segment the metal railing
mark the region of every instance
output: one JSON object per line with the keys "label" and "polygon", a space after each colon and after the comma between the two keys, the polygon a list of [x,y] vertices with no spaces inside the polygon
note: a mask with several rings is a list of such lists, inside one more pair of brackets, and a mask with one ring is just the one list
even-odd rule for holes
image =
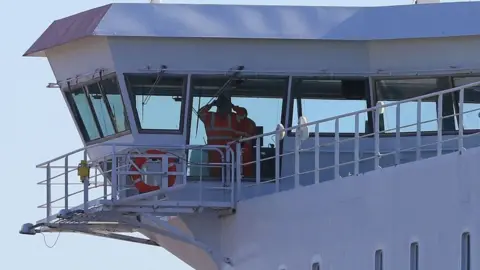
{"label": "metal railing", "polygon": [[[382,104],[366,109],[263,134],[248,138],[240,139],[236,145],[236,164],[237,196],[239,200],[247,198],[248,188],[255,188],[254,197],[262,194],[278,192],[282,190],[358,174],[387,167],[454,152],[462,152],[467,148],[480,146],[480,140],[473,138],[479,134],[479,128],[468,130],[464,127],[464,118],[466,114],[479,111],[480,107],[470,110],[464,110],[465,91],[478,91],[472,88],[480,86],[480,81],[470,84],[388,104]],[[443,114],[444,96],[458,92],[458,112],[448,115]],[[416,117],[413,123],[401,124],[401,120],[405,119],[407,112],[401,112],[401,106],[408,103],[416,103]],[[275,151],[274,155],[263,157],[262,153],[261,138],[273,136]],[[340,121],[348,118],[354,118],[355,133],[350,136],[341,136]],[[371,133],[360,133],[361,117],[368,114],[373,115],[374,129]],[[436,102],[436,115],[430,119],[423,119],[422,108],[422,102]],[[393,109],[396,115],[394,128],[385,129],[380,123],[386,119],[385,110]],[[443,131],[443,120],[454,118],[458,129],[453,135]],[[334,136],[326,137],[321,135],[320,126],[328,122],[333,122],[335,129]],[[246,142],[253,146],[254,156],[243,162],[242,147]],[[255,175],[248,180],[242,173],[247,165],[254,166]],[[430,133],[425,132],[425,126],[430,123],[438,125],[433,129],[429,129]],[[405,136],[404,130],[409,127],[416,129],[409,136]],[[310,126],[314,128],[313,134],[307,130]],[[270,171],[269,175],[265,176],[264,170]]]}
{"label": "metal railing", "polygon": [[[103,206],[105,201],[118,204],[127,203],[130,207],[140,200],[151,199],[153,205],[158,205],[158,200],[164,200],[160,195],[170,192],[168,200],[175,206],[187,201],[200,205],[234,207],[236,201],[248,198],[249,188],[254,188],[254,196],[265,194],[263,187],[270,192],[278,192],[282,190],[358,174],[387,167],[454,152],[462,152],[466,148],[479,146],[480,142],[475,137],[478,131],[461,128],[453,135],[445,135],[443,131],[443,120],[455,117],[458,127],[464,127],[464,118],[466,114],[480,110],[480,107],[468,111],[464,110],[465,91],[477,91],[473,87],[479,86],[480,82],[466,85],[388,104],[381,104],[371,108],[267,133],[249,138],[242,139],[225,146],[199,145],[187,145],[179,147],[104,143],[81,148],[38,165],[46,171],[46,179],[37,184],[46,185],[46,202],[38,207],[46,209],[46,217],[43,221],[50,221],[56,218],[51,209],[80,209],[84,211]],[[136,194],[129,177],[133,159],[142,157],[153,159],[162,159],[163,164],[158,171],[140,169],[140,174],[148,179],[160,175],[162,179],[172,175],[176,175],[176,184],[172,187],[162,186],[160,190],[142,194]],[[222,162],[214,163],[201,159],[197,163],[187,159],[187,153],[194,151],[218,151],[222,157]],[[443,97],[453,93],[458,93],[458,112],[444,116]],[[413,123],[402,124],[401,104],[416,103],[416,116]],[[274,154],[262,158],[261,137],[274,136],[275,147]],[[352,137],[341,136],[340,121],[353,116],[355,131]],[[368,134],[360,132],[361,116],[369,114],[374,116],[374,131]],[[79,160],[87,160],[91,173],[88,181],[80,182],[77,175]],[[384,110],[392,107],[396,115],[394,128],[382,128],[380,120],[386,116]],[[424,100],[436,102],[436,116],[429,119],[423,119],[422,106]],[[211,167],[221,168],[221,177],[215,181],[207,181],[202,171]],[[329,122],[334,122],[335,131],[333,137],[324,137],[320,135],[320,125]],[[254,160],[247,160],[242,153],[242,147],[247,141],[254,145]],[[166,160],[170,157],[178,158],[177,172],[168,172],[166,168]],[[254,166],[254,174],[251,180],[242,175],[245,166]],[[86,154],[90,151],[107,153],[97,160],[90,160]],[[437,123],[433,133],[426,135],[423,126],[429,123]],[[408,127],[415,127],[413,136],[403,136],[402,130]],[[166,154],[145,154],[146,149],[158,149]],[[196,166],[201,168],[199,175],[188,175]],[[308,131],[308,127],[314,127],[313,135]],[[272,171],[267,177],[262,171]],[[287,133],[286,137],[281,136],[283,132]]]}
{"label": "metal railing", "polygon": [[[189,192],[187,197],[173,196],[171,200],[190,200],[201,206],[205,201],[209,205],[215,205],[215,200],[229,206],[234,205],[234,185],[230,184],[233,178],[233,151],[225,146],[185,146],[181,147],[103,143],[78,149],[37,165],[37,168],[45,169],[46,179],[37,183],[45,186],[46,196],[46,202],[37,207],[46,209],[46,217],[38,222],[49,222],[57,218],[57,214],[54,209],[80,210],[87,211],[97,207],[101,207],[105,201],[120,202],[127,200],[134,201],[148,198],[152,200],[152,204],[157,204],[158,195],[181,189],[189,183],[193,187]],[[218,152],[221,157],[222,162],[218,163],[201,162],[190,162],[187,158],[187,152],[194,150],[205,152],[212,151]],[[221,179],[216,179],[213,184],[205,185],[205,178],[203,174],[187,176],[189,168],[200,166],[205,169],[214,168],[221,170]],[[150,180],[150,184],[160,186],[160,190],[139,194],[129,177],[135,174],[139,175],[144,179]],[[77,174],[79,165],[82,160],[86,160],[89,168],[89,177],[82,182]],[[149,166],[156,162],[159,166],[154,169],[138,168],[133,161],[138,158],[145,158],[149,160]],[[168,161],[170,157],[176,159],[176,171],[168,171]],[[175,176],[175,184],[169,188],[162,180],[170,176]],[[89,159],[88,151],[107,154],[98,159]],[[145,154],[146,150],[158,150],[164,153]],[[137,171],[130,171],[135,166]],[[223,194],[215,196],[214,192]]]}

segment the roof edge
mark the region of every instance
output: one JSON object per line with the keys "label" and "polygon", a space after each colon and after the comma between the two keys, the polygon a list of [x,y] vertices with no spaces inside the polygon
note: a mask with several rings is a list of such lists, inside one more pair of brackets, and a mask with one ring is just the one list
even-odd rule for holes
{"label": "roof edge", "polygon": [[75,14],[59,20],[55,20],[23,55],[24,56],[39,56],[44,55],[44,50],[63,45],[73,40],[77,40],[83,38],[93,35],[95,30],[107,12],[111,8],[112,4],[109,4]]}

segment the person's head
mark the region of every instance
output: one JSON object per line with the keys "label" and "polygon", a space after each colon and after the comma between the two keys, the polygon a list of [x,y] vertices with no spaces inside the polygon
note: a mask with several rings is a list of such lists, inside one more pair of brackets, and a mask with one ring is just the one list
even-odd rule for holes
{"label": "person's head", "polygon": [[217,107],[217,111],[218,113],[227,114],[231,113],[232,109],[232,105],[231,100],[230,98],[225,96],[226,95],[220,95],[217,99],[216,103]]}
{"label": "person's head", "polygon": [[240,120],[242,120],[248,117],[246,109],[242,108],[236,108],[235,110],[237,115],[237,119]]}

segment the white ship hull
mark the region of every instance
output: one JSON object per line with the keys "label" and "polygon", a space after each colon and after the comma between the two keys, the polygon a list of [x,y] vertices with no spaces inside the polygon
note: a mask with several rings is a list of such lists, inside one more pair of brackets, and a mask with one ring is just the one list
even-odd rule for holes
{"label": "white ship hull", "polygon": [[[480,148],[474,148],[462,154],[455,153],[354,176],[240,202],[237,206],[237,214],[220,219],[207,216],[173,218],[170,223],[188,233],[193,233],[188,227],[194,228],[194,237],[212,245],[232,260],[235,270],[262,269],[278,269],[282,264],[291,269],[310,269],[313,262],[320,257],[322,269],[375,269],[375,252],[382,249],[384,269],[400,270],[409,269],[412,260],[410,247],[412,243],[418,243],[420,257],[418,261],[419,269],[460,269],[462,258],[462,233],[470,232],[470,249],[475,250],[480,246],[479,230],[480,218],[477,207],[480,203],[480,182],[476,180],[480,174],[478,163]],[[198,270],[215,270],[213,261],[204,251],[191,245],[157,235],[150,238]],[[471,265],[480,263],[477,256],[471,256]]]}

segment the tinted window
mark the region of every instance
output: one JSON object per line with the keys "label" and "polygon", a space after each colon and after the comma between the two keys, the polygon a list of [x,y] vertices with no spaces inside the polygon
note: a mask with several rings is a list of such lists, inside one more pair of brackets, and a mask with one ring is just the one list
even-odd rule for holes
{"label": "tinted window", "polygon": [[181,131],[183,122],[182,111],[184,100],[184,89],[186,85],[186,76],[177,76],[161,74],[140,74],[138,75],[127,75],[125,76],[135,115],[140,130],[163,131]]}
{"label": "tinted window", "polygon": [[71,95],[75,108],[79,115],[77,121],[81,121],[85,129],[87,137],[86,140],[88,141],[97,139],[101,137],[100,132],[96,123],[95,115],[89,103],[89,100],[85,92],[83,87],[73,91],[73,92],[68,95]]}
{"label": "tinted window", "polygon": [[111,136],[129,129],[127,118],[125,116],[125,109],[118,84],[115,77],[110,76],[105,79],[99,80],[98,79],[81,87],[74,88],[67,91],[66,95],[69,102],[75,115],[75,118],[82,130],[85,141],[92,141],[97,139]]}
{"label": "tinted window", "polygon": [[107,79],[100,82],[99,84],[102,88],[106,96],[113,117],[114,123],[116,127],[117,132],[122,132],[128,129],[129,126],[122,97],[120,93],[120,89],[116,77],[111,79]]}
{"label": "tinted window", "polygon": [[110,136],[115,134],[114,124],[110,116],[110,109],[107,104],[105,98],[101,92],[98,82],[85,87],[88,96],[92,105],[102,132],[103,136]]}
{"label": "tinted window", "polygon": [[[255,122],[259,133],[262,129],[264,133],[274,131],[279,123],[283,123],[282,115],[283,107],[283,102],[288,86],[288,78],[280,77],[243,77],[233,81],[225,88],[223,92],[231,97],[232,104],[246,109],[248,117]],[[190,144],[205,144],[207,140],[204,124],[198,118],[196,112],[210,101],[224,84],[228,81],[228,77],[211,77],[200,76],[192,78],[193,111],[191,119]],[[274,140],[264,140],[264,147],[268,144],[274,144]],[[210,111],[215,112],[217,108],[213,107]]]}
{"label": "tinted window", "polygon": [[[480,86],[474,86],[476,87],[471,87],[464,90],[464,94],[463,115],[463,119],[464,129],[469,130],[476,130],[480,129]],[[454,85],[455,87],[472,83],[480,81],[480,77],[464,77],[462,78],[454,78]]]}
{"label": "tinted window", "polygon": [[[229,112],[238,116],[245,110],[247,114],[248,119],[240,120],[238,117],[233,120],[232,128],[239,130],[241,125],[247,122],[251,128],[249,132],[253,135],[274,131],[279,123],[283,123],[285,107],[284,100],[288,87],[288,78],[284,77],[238,77],[231,79],[226,76],[193,76],[191,84],[192,108],[189,142],[193,145],[204,145],[208,143],[208,139],[205,128],[206,125],[211,125],[211,119],[217,119],[210,114],[206,114],[203,121],[198,117],[198,111],[210,101],[216,100],[220,94],[229,98],[231,102],[236,107],[228,108]],[[207,151],[193,150],[189,153],[190,157],[190,164],[195,164],[208,161],[209,157]],[[268,154],[274,153],[275,140],[272,136],[260,139],[261,148],[264,149],[260,152]],[[207,175],[206,170],[200,166],[196,167],[192,166],[189,175],[194,176],[203,175]],[[274,165],[269,164],[267,168],[262,170],[262,176],[275,171]],[[242,137],[248,137],[252,135],[236,135],[232,140]],[[208,110],[213,113],[217,111],[218,107],[214,106]],[[257,150],[250,148],[252,152]],[[265,146],[269,148],[266,152]],[[255,165],[250,165],[251,169]]]}
{"label": "tinted window", "polygon": [[[423,79],[382,80],[376,82],[376,99],[386,105],[403,100],[417,97],[450,88],[448,78],[427,78]],[[421,122],[421,131],[437,131],[438,127],[437,118],[437,110],[438,96],[433,97],[421,100],[420,108]],[[406,102],[400,104],[400,122],[401,132],[413,132],[417,131],[417,125],[418,101]],[[397,118],[397,110],[396,106],[390,106],[385,108],[381,122],[381,129],[387,132],[396,132]],[[454,109],[452,95],[445,95],[443,98],[443,116],[445,117],[443,125],[444,130],[454,130]]]}
{"label": "tinted window", "polygon": [[[366,109],[367,107],[367,100],[368,84],[367,80],[323,80],[312,78],[302,78],[300,79],[295,79],[292,84],[293,99],[293,115],[292,126],[298,125],[298,121],[299,117],[303,116],[307,118],[308,122],[312,122],[353,112]],[[345,133],[355,133],[355,116],[340,118],[340,132]],[[320,132],[325,133],[335,133],[335,121],[327,121],[319,124]],[[359,132],[363,133],[366,129],[368,117],[368,113],[362,113],[359,119]],[[309,125],[309,132],[315,132],[315,125]]]}

